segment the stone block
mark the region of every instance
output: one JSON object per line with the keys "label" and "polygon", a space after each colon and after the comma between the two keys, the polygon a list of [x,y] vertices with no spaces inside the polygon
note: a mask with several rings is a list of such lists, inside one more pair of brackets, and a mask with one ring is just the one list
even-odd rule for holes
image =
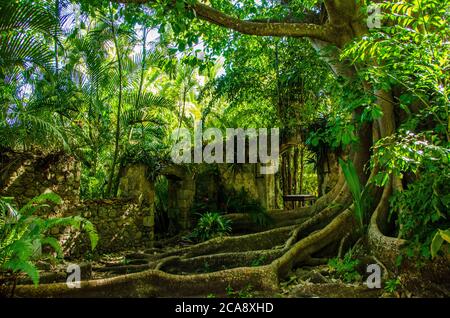
{"label": "stone block", "polygon": [[154,226],[154,217],[150,216],[147,216],[143,218],[143,226],[153,228]]}

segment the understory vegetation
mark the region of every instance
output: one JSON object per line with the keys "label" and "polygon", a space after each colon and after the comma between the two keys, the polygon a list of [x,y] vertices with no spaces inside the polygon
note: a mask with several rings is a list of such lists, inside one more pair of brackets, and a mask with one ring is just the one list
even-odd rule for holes
{"label": "understory vegetation", "polygon": [[[367,266],[375,264],[381,272],[382,287],[368,292],[378,297],[449,296],[450,290],[450,0],[403,0],[399,1],[343,0],[242,1],[160,0],[0,0],[0,292],[21,296],[149,297],[182,296],[221,297],[302,296],[339,297],[319,288],[340,283],[338,291],[366,295]],[[61,289],[62,275],[39,285],[42,263],[60,263],[74,257],[64,249],[62,230],[51,232],[53,228],[69,227],[88,236],[91,249],[84,246],[76,261],[89,261],[90,275],[80,289]],[[268,162],[251,160],[252,142],[250,131],[264,129],[279,129],[276,174],[262,174]],[[48,168],[57,162],[36,163],[52,154],[63,154],[76,162],[71,169],[59,166],[61,177]],[[195,162],[175,163],[173,153],[183,139],[183,132],[190,133],[188,148]],[[227,136],[229,128],[242,129],[244,155],[238,154],[238,138]],[[44,175],[42,182],[37,179],[18,190],[13,185],[29,174]],[[233,154],[212,146],[233,140]],[[82,235],[68,243],[84,245],[86,238]],[[37,288],[20,282],[27,274]],[[205,135],[197,140],[199,122]],[[226,161],[207,162],[214,155]],[[204,150],[198,165],[197,150]]]}
{"label": "understory vegetation", "polygon": [[[52,258],[63,258],[63,251],[59,241],[50,235],[50,230],[55,227],[65,227],[69,226],[79,230],[85,231],[89,237],[92,249],[94,249],[99,239],[95,228],[91,222],[79,216],[67,217],[58,217],[42,218],[35,215],[38,210],[44,208],[51,208],[46,202],[57,204],[61,204],[61,198],[53,193],[46,193],[34,198],[18,210],[12,199],[13,198],[0,197],[0,269],[10,275],[0,278],[2,280],[16,280],[19,273],[23,272],[29,275],[35,285],[39,284],[39,273],[35,265],[36,261],[47,257]],[[49,246],[54,250],[54,255],[51,253],[46,254],[43,246]]]}

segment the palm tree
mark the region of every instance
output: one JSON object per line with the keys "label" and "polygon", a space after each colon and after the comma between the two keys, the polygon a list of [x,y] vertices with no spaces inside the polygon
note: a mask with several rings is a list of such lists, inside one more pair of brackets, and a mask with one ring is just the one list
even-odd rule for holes
{"label": "palm tree", "polygon": [[54,69],[52,54],[43,38],[47,36],[57,36],[60,31],[58,18],[39,3],[25,1],[13,2],[5,0],[0,0],[0,99],[2,107],[0,128],[1,134],[0,142],[2,146],[26,150],[35,145],[50,146],[57,144],[67,146],[66,141],[58,124],[54,119],[54,115],[58,110],[58,106],[52,98],[43,94],[29,94],[36,86],[35,75],[39,74],[45,81],[47,75]]}
{"label": "palm tree", "polygon": [[38,37],[37,34],[51,36],[59,33],[58,20],[52,13],[39,3],[26,1],[12,2],[8,0],[0,0],[0,78],[4,81],[10,81],[17,75],[20,70],[28,69],[35,66],[49,69],[53,67],[52,62],[52,54],[44,40]]}

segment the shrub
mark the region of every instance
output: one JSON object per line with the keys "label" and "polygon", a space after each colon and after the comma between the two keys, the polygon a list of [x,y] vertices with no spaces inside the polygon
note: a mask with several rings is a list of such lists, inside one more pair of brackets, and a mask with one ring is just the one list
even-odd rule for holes
{"label": "shrub", "polygon": [[218,236],[228,235],[231,231],[231,221],[225,218],[216,212],[208,212],[201,215],[195,228],[188,238],[192,238],[198,241],[205,241]]}
{"label": "shrub", "polygon": [[399,134],[381,139],[374,147],[374,156],[371,163],[373,167],[377,165],[381,168],[375,179],[376,185],[385,185],[391,175],[395,175],[401,179],[404,189],[394,193],[390,200],[391,213],[390,217],[394,217],[397,225],[398,237],[407,240],[404,251],[396,262],[400,263],[405,254],[409,258],[415,258],[421,262],[437,254],[442,245],[441,236],[442,230],[450,227],[449,215],[450,207],[450,167],[449,163],[450,153],[447,143],[442,141],[438,135],[432,131],[418,133],[404,131]]}
{"label": "shrub", "polygon": [[359,264],[359,259],[354,259],[352,254],[350,250],[349,252],[345,254],[343,259],[339,258],[333,258],[329,260],[328,265],[331,270],[331,272],[335,274],[338,278],[348,283],[360,280],[361,276],[356,269]]}
{"label": "shrub", "polygon": [[44,219],[33,215],[37,210],[43,207],[50,207],[44,202],[50,202],[56,204],[60,204],[61,200],[59,196],[53,193],[45,193],[34,198],[17,211],[12,198],[0,197],[0,270],[12,274],[13,280],[21,272],[26,273],[32,280],[36,286],[39,282],[39,274],[34,264],[38,259],[42,257],[42,246],[47,245],[51,247],[56,252],[58,257],[62,258],[62,249],[56,238],[45,235],[52,227],[71,226],[77,229],[86,231],[89,236],[92,249],[94,249],[98,240],[98,235],[92,223],[85,219],[79,216],[69,217],[56,217]]}
{"label": "shrub", "polygon": [[[448,192],[449,188],[448,168],[438,171],[424,171],[419,179],[408,185],[405,190],[394,194],[391,200],[392,213],[396,214],[400,237],[409,240],[405,251],[407,257],[419,256],[425,259],[429,259],[433,254],[436,255],[439,248],[435,248],[431,251],[430,246],[436,234],[441,232],[437,229],[448,227],[450,224],[448,220],[449,215],[450,203]],[[439,242],[439,238],[433,242]],[[433,245],[437,247],[437,243]]]}

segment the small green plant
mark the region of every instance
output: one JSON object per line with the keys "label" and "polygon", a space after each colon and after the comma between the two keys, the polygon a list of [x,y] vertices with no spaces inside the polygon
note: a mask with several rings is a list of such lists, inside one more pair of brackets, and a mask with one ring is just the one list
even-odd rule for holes
{"label": "small green plant", "polygon": [[265,263],[267,258],[266,255],[261,255],[256,258],[257,259],[252,260],[251,265],[253,267],[261,266]]}
{"label": "small green plant", "polygon": [[249,283],[246,287],[241,290],[235,291],[234,290],[231,286],[227,286],[226,291],[227,296],[231,298],[250,298],[254,297],[253,290],[253,286],[250,284]]}
{"label": "small green plant", "polygon": [[354,204],[354,215],[359,225],[361,230],[363,229],[366,221],[366,215],[369,201],[370,198],[368,188],[361,185],[357,172],[354,166],[352,161],[345,161],[339,158],[339,163],[343,171],[346,181],[348,187],[352,195]]}
{"label": "small green plant", "polygon": [[341,279],[347,283],[358,281],[361,279],[361,275],[357,272],[356,268],[359,264],[359,259],[353,259],[353,255],[350,251],[345,254],[343,259],[337,257],[329,260],[328,265],[332,273],[336,275],[340,279]]}
{"label": "small green plant", "polygon": [[211,294],[208,294],[206,298],[216,298],[216,295],[213,293],[209,293]]}
{"label": "small green plant", "polygon": [[384,288],[385,291],[392,294],[393,293],[397,291],[401,284],[400,279],[398,278],[394,279],[391,279],[386,281]]}
{"label": "small green plant", "polygon": [[234,292],[233,288],[229,285],[227,286],[225,292],[226,290],[226,295],[230,297],[233,296]]}
{"label": "small green plant", "polygon": [[193,231],[188,237],[193,239],[197,241],[205,241],[215,237],[222,236],[230,234],[231,230],[231,221],[225,218],[217,212],[208,212],[201,215],[196,226]]}
{"label": "small green plant", "polygon": [[45,256],[42,253],[42,246],[47,245],[51,247],[56,253],[58,258],[62,258],[62,249],[57,239],[46,234],[54,227],[70,226],[76,229],[86,231],[90,239],[92,250],[95,248],[98,240],[98,235],[92,223],[80,216],[64,217],[41,218],[33,215],[37,210],[46,207],[51,207],[45,202],[50,202],[54,204],[61,204],[61,198],[57,195],[53,193],[45,193],[34,198],[21,208],[17,210],[12,198],[0,197],[0,272],[2,271],[10,274],[14,281],[18,274],[22,272],[27,274],[36,286],[39,282],[39,274],[34,262]]}

